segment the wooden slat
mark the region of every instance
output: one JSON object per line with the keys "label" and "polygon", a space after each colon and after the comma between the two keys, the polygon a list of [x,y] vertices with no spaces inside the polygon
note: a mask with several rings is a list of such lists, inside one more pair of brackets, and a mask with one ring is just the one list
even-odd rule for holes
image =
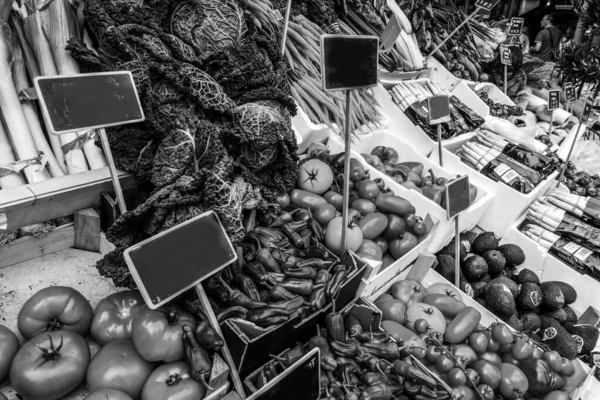
{"label": "wooden slat", "polygon": [[8,245],[0,246],[0,268],[3,268],[62,250],[73,247],[74,245],[75,231],[72,223],[57,228],[46,236],[38,238],[30,237],[21,238]]}
{"label": "wooden slat", "polygon": [[75,239],[75,243],[74,247],[77,249],[93,252],[100,252],[100,238],[101,232],[100,221],[100,217],[96,211],[92,208],[88,208],[83,210],[77,211],[74,215]]}
{"label": "wooden slat", "polygon": [[[0,191],[0,213],[5,213],[8,221],[6,230],[10,231],[26,226],[73,214],[75,212],[82,209],[99,206],[100,200],[100,192],[113,190],[112,183],[108,167],[66,176],[28,185],[14,189]],[[121,184],[125,189],[136,185],[136,181],[133,176],[124,172],[119,173]]]}

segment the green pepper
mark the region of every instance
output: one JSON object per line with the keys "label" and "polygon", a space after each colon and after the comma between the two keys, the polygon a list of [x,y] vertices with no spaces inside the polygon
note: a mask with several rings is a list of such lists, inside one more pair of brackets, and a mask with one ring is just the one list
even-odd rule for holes
{"label": "green pepper", "polygon": [[345,267],[340,265],[337,270],[329,280],[326,287],[326,293],[329,298],[334,299],[338,296],[342,286],[346,278],[348,273]]}
{"label": "green pepper", "polygon": [[291,366],[302,358],[305,354],[304,350],[304,346],[299,342],[297,345],[290,349],[285,352],[282,357],[272,356],[274,358],[278,360],[283,363],[287,367]]}
{"label": "green pepper", "polygon": [[297,309],[301,306],[305,304],[305,300],[300,296],[297,296],[292,299],[286,300],[285,300],[273,303],[269,303],[269,307],[274,307],[283,308],[291,312],[295,311]]}
{"label": "green pepper", "polygon": [[257,307],[263,306],[266,304],[261,302],[253,300],[243,293],[236,289],[232,289],[219,275],[219,279],[222,288],[226,291],[227,295],[227,303],[234,306],[239,306],[243,307],[247,309],[251,309]]}
{"label": "green pepper", "polygon": [[335,302],[334,304],[334,309],[326,317],[325,324],[326,330],[331,340],[334,341],[343,342],[345,339],[345,334],[344,319],[342,314],[335,312]]}
{"label": "green pepper", "polygon": [[276,260],[273,257],[269,248],[262,248],[257,251],[256,258],[264,267],[266,271],[271,272],[280,273],[281,271],[280,267]]}
{"label": "green pepper", "polygon": [[332,261],[326,261],[322,259],[318,258],[311,258],[301,261],[298,265],[298,267],[310,267],[320,269],[329,267],[332,263]]}
{"label": "green pepper", "polygon": [[249,277],[241,273],[239,273],[236,278],[236,281],[238,286],[244,294],[250,298],[255,301],[261,301],[260,295],[256,286],[253,280]]}
{"label": "green pepper", "polygon": [[400,359],[400,353],[399,348],[396,342],[389,342],[387,343],[364,343],[362,346],[368,351],[377,357],[392,361]]}
{"label": "green pepper", "polygon": [[306,248],[310,247],[310,243],[313,236],[311,230],[307,228],[304,228],[298,232],[303,241],[302,244],[301,248],[306,249]]}
{"label": "green pepper", "polygon": [[316,311],[321,309],[325,306],[327,299],[325,292],[325,288],[321,287],[314,290],[310,295],[308,301],[310,305],[312,311]]}
{"label": "green pepper", "polygon": [[391,400],[393,396],[392,392],[388,384],[380,383],[368,387],[362,392],[361,397],[362,400]]}
{"label": "green pepper", "polygon": [[199,345],[194,335],[193,329],[189,325],[185,325],[182,327],[183,333],[184,356],[188,366],[190,367],[190,378],[199,382],[205,387],[211,390],[215,390],[208,385],[207,380],[209,377],[212,370],[212,363],[209,354],[203,347]]}
{"label": "green pepper", "polygon": [[276,285],[270,290],[268,298],[271,300],[276,301],[281,301],[295,299],[296,295],[290,292],[280,285]]}
{"label": "green pepper", "polygon": [[285,269],[284,273],[288,278],[305,279],[309,279],[315,281],[317,277],[317,272],[315,268],[309,267],[297,267],[293,268]]}
{"label": "green pepper", "polygon": [[330,341],[330,347],[334,354],[345,357],[353,357],[358,351],[358,344],[355,339],[350,339],[345,342],[334,340]]}
{"label": "green pepper", "polygon": [[258,326],[262,327],[266,327],[279,324],[286,322],[290,319],[291,312],[283,308],[265,306],[261,307],[256,307],[247,311],[246,320]]}
{"label": "green pepper", "polygon": [[292,293],[303,296],[308,296],[317,288],[322,286],[319,285],[314,285],[312,281],[307,279],[298,279],[291,278],[281,281],[280,285]]}
{"label": "green pepper", "polygon": [[256,283],[261,286],[269,288],[271,287],[269,280],[269,276],[263,265],[258,261],[253,261],[245,264],[243,269],[254,281]]}
{"label": "green pepper", "polygon": [[224,341],[208,321],[202,321],[197,324],[194,334],[196,339],[200,345],[209,350],[220,351],[221,347],[224,345]]}
{"label": "green pepper", "polygon": [[356,317],[350,314],[349,314],[344,318],[345,329],[351,337],[355,337],[362,333],[363,329],[360,323]]}

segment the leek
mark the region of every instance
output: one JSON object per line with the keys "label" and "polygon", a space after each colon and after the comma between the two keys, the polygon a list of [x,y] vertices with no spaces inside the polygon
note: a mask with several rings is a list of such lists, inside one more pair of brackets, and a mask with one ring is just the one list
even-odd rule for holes
{"label": "leek", "polygon": [[[13,154],[10,143],[7,137],[2,124],[0,120],[0,168],[2,164],[11,164],[16,161]],[[26,184],[22,177],[19,173],[10,173],[4,176],[1,170],[0,171],[0,189],[8,189],[20,186]]]}

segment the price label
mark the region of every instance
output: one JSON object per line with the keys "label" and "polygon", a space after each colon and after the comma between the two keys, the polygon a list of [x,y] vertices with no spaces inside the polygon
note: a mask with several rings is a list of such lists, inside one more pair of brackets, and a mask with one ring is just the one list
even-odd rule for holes
{"label": "price label", "polygon": [[477,0],[475,3],[475,7],[480,8],[487,10],[491,10],[498,4],[499,0]]}
{"label": "price label", "polygon": [[570,84],[566,86],[565,87],[565,96],[567,101],[571,102],[576,100],[575,88]]}
{"label": "price label", "polygon": [[452,219],[457,215],[469,208],[471,204],[471,200],[470,185],[468,175],[466,175],[448,183],[447,184],[447,189],[445,193],[446,197],[447,211],[448,219]]}
{"label": "price label", "polygon": [[510,22],[508,34],[510,36],[516,36],[520,35],[524,22],[524,18],[519,18],[513,17]]}
{"label": "price label", "polygon": [[449,97],[443,95],[441,96],[432,96],[427,99],[428,103],[429,120],[429,124],[434,125],[450,121]]}
{"label": "price label", "polygon": [[512,64],[511,61],[511,54],[510,47],[506,45],[501,45],[500,50],[501,63],[504,65],[510,66]]}
{"label": "price label", "polygon": [[348,90],[359,88],[367,88],[377,86],[378,82],[378,69],[379,37],[358,35],[354,36],[342,35],[321,35],[321,57],[323,61],[321,67],[324,91]]}
{"label": "price label", "polygon": [[593,106],[593,100],[591,96],[587,97],[583,112],[582,113],[581,119],[581,123],[586,124],[588,120],[592,110]]}
{"label": "price label", "polygon": [[397,17],[393,14],[389,21],[384,30],[381,37],[381,41],[384,52],[388,53],[392,49],[394,44],[399,36],[402,30],[399,22]]}
{"label": "price label", "polygon": [[554,90],[549,90],[548,103],[548,110],[554,110],[558,108],[559,108],[560,98],[560,90],[558,89],[552,89]]}
{"label": "price label", "polygon": [[275,18],[276,21],[280,21],[284,19],[283,15],[282,14],[279,10],[274,10]]}

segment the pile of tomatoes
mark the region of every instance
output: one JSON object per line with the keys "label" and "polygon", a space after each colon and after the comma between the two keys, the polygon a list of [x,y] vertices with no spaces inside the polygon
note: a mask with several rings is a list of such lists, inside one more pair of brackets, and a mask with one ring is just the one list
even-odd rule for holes
{"label": "pile of tomatoes", "polygon": [[[25,342],[20,348],[17,336],[5,326],[0,325],[0,382],[8,377],[14,390],[28,400],[50,400],[59,399],[85,383],[90,393],[85,400],[174,400],[199,400],[206,396],[206,388],[190,377],[190,370],[184,359],[184,350],[182,338],[182,326],[188,325],[195,329],[196,321],[192,315],[176,306],[167,306],[154,310],[148,309],[137,289],[114,293],[99,302],[94,312],[88,300],[78,291],[69,287],[54,286],[42,289],[26,301],[18,315],[18,329]],[[92,359],[86,336],[88,336],[102,346]],[[6,397],[0,393],[0,400]]]}

